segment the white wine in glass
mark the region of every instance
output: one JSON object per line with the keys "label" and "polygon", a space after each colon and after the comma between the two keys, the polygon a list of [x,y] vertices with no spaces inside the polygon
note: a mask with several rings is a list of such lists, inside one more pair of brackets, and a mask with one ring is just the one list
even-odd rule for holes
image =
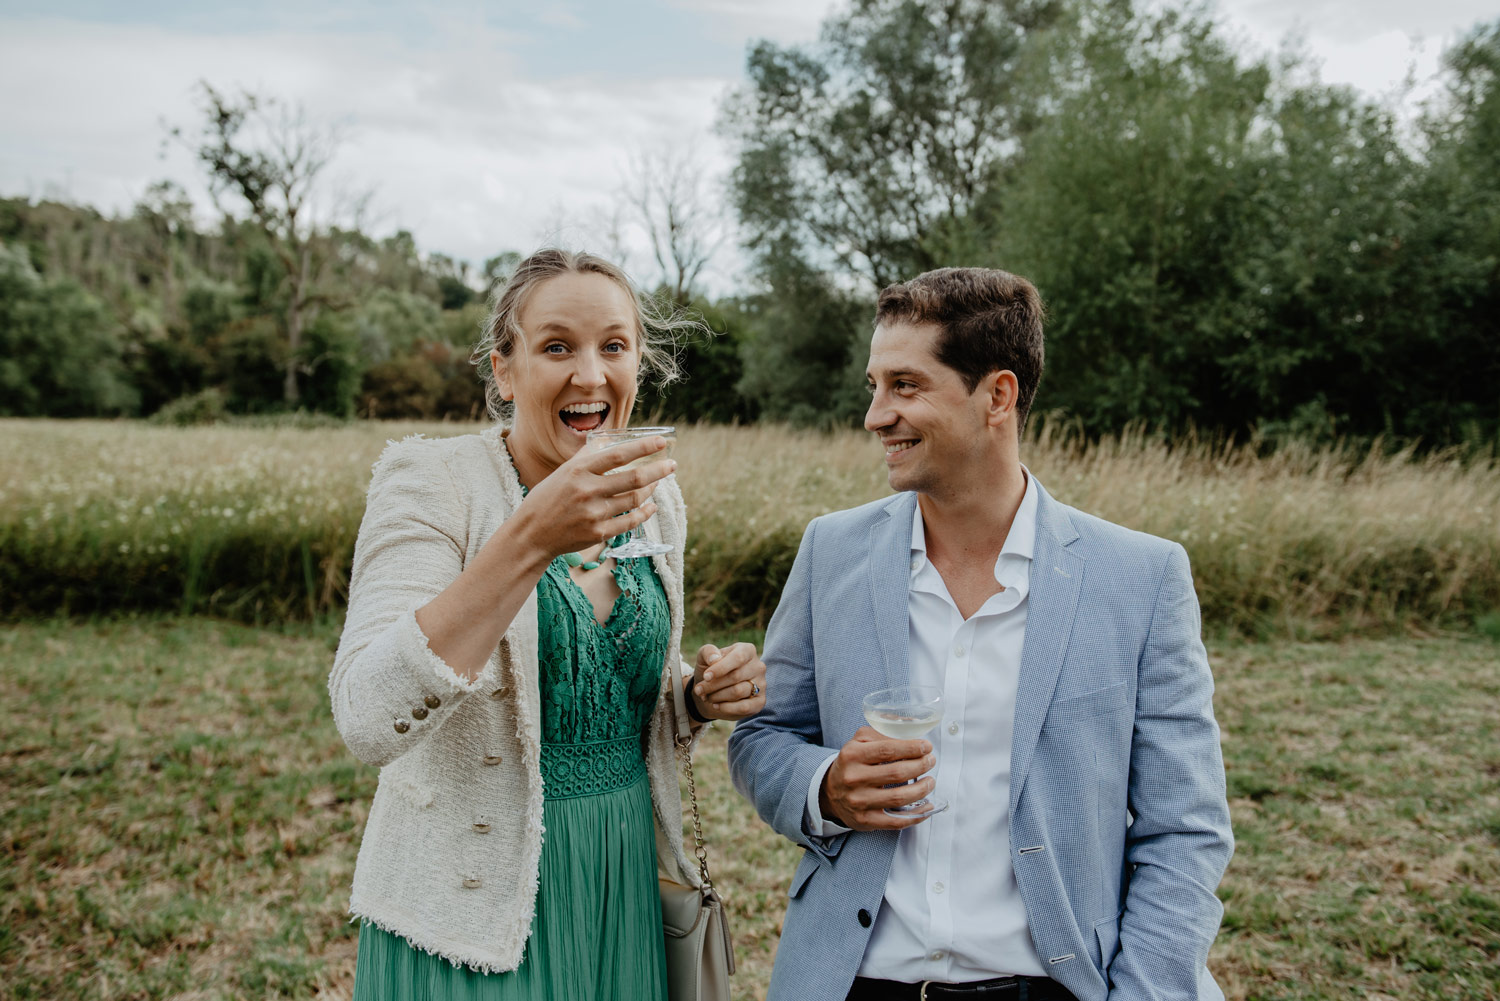
{"label": "white wine in glass", "polygon": [[[939,724],[943,716],[941,690],[932,686],[902,686],[870,693],[863,699],[863,712],[869,725],[883,735],[895,739],[907,740],[921,737]],[[903,806],[886,808],[884,812],[892,816],[924,819],[947,809],[949,804],[945,801],[931,796]]]}
{"label": "white wine in glass", "polygon": [[[635,467],[667,459],[675,440],[675,428],[670,426],[656,427],[640,427],[588,432],[586,447],[593,451],[600,451],[649,437],[663,437],[668,447],[609,470],[607,474],[616,474]],[[653,542],[645,536],[640,527],[636,526],[631,532],[630,540],[619,546],[606,546],[598,558],[602,560],[610,558],[620,559],[660,555],[674,550],[673,545],[662,542]]]}

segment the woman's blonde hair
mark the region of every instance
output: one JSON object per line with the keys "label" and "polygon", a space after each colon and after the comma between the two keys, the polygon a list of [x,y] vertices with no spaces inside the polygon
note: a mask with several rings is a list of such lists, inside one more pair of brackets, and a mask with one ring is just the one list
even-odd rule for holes
{"label": "woman's blonde hair", "polygon": [[518,320],[532,292],[547,280],[568,273],[601,275],[616,283],[629,296],[634,308],[641,355],[640,377],[650,377],[660,388],[678,379],[681,374],[677,359],[681,340],[690,333],[711,333],[701,319],[671,301],[643,295],[619,266],[587,252],[545,247],[521,261],[503,284],[497,285],[490,297],[489,312],[483,324],[480,340],[471,357],[484,383],[487,409],[493,420],[504,422],[509,418],[510,404],[501,397],[490,359],[493,350],[508,358],[525,337]]}

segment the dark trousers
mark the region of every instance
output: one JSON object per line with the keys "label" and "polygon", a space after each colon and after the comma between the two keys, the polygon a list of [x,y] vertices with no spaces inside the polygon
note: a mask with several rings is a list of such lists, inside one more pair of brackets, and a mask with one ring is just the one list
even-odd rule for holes
{"label": "dark trousers", "polygon": [[[1076,1001],[1075,996],[1060,984],[1047,978],[1008,977],[974,983],[958,984],[929,983],[925,985],[925,1001],[1029,1001]],[[924,1001],[923,984],[856,978],[845,1001]]]}

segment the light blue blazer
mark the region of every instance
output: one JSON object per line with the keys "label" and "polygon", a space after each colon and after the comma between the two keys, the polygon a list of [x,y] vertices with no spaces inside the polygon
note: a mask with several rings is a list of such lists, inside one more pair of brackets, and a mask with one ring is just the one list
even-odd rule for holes
{"label": "light blue blazer", "polygon": [[[1041,489],[1012,745],[1010,859],[1026,907],[1032,939],[1051,976],[1083,1001],[1223,999],[1205,963],[1223,913],[1215,892],[1233,848],[1209,669],[1186,552],[1174,543],[1122,528],[1062,505]],[[826,839],[809,837],[802,824],[809,785],[817,766],[864,724],[860,702],[867,692],[908,682],[908,581],[914,492],[818,518],[809,525],[765,640],[768,706],[733,730],[728,751],[734,784],[773,828],[807,850],[792,879],[769,999],[842,1001],[851,986],[882,899],[897,840],[896,832],[854,832]]]}

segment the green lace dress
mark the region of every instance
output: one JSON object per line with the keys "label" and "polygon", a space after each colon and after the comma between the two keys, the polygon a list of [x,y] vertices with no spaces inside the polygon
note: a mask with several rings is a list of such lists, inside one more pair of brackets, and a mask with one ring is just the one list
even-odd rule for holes
{"label": "green lace dress", "polygon": [[613,573],[622,593],[604,624],[597,622],[592,604],[558,557],[537,585],[542,723],[541,767],[544,786],[544,831],[535,914],[522,962],[515,971],[489,975],[454,965],[368,923],[361,928],[353,1001],[568,1001],[597,998],[618,1001],[666,1001],[665,963],[651,794],[644,759],[647,726],[655,708],[670,629],[666,595],[648,559],[617,560]]}

